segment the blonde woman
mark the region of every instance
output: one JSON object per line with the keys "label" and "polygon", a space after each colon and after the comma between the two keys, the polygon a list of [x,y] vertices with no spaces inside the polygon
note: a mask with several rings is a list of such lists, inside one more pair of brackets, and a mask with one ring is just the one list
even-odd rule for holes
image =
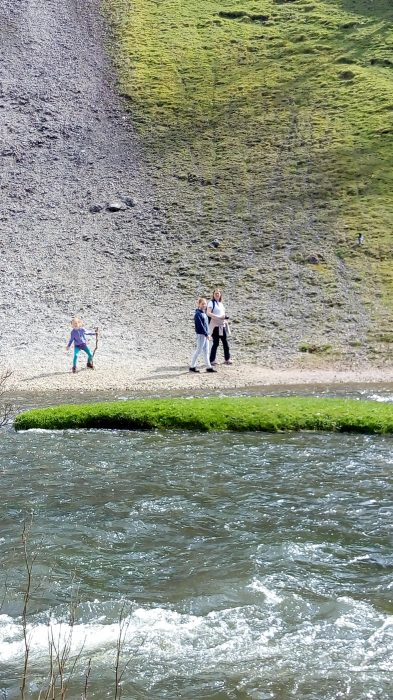
{"label": "blonde woman", "polygon": [[209,331],[213,341],[210,353],[210,363],[213,365],[217,364],[216,361],[216,355],[220,340],[222,341],[224,352],[224,364],[229,365],[233,362],[230,355],[229,345],[227,340],[228,334],[228,327],[226,314],[224,305],[222,301],[222,294],[220,289],[215,289],[213,292],[212,299],[208,302],[207,309],[207,314],[210,320],[209,327]]}

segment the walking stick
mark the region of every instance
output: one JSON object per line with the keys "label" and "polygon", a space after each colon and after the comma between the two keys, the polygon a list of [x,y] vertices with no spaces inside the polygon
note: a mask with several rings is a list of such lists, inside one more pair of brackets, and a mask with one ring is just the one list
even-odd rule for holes
{"label": "walking stick", "polygon": [[93,358],[94,358],[96,352],[98,347],[98,339],[99,337],[98,332],[99,330],[97,326],[94,330],[95,330],[95,336],[96,340],[95,341],[95,347],[92,354]]}

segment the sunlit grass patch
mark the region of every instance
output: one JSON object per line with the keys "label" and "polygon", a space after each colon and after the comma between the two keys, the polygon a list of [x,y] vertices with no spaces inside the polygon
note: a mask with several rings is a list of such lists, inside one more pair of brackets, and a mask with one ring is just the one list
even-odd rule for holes
{"label": "sunlit grass patch", "polygon": [[[323,241],[332,254],[329,264],[332,276],[342,274],[334,259],[336,249],[346,266],[353,267],[368,286],[357,291],[368,299],[370,287],[382,290],[381,303],[369,312],[377,315],[392,307],[393,267],[392,263],[393,177],[393,6],[390,0],[297,0],[289,3],[284,0],[165,0],[105,0],[115,33],[120,92],[125,95],[151,163],[160,162],[160,173],[172,189],[184,184],[181,192],[189,224],[199,233],[212,229],[232,229],[233,251],[229,251],[231,266],[246,232],[255,255],[262,255],[260,241],[276,250],[285,245],[292,228],[307,249]],[[365,246],[356,249],[357,233],[365,233]],[[168,220],[177,220],[168,202]]]}
{"label": "sunlit grass patch", "polygon": [[284,431],[315,430],[370,433],[393,433],[393,406],[385,403],[339,399],[324,399],[301,397],[235,397],[237,398],[152,399],[79,405],[65,405],[52,408],[32,410],[21,414],[15,419],[15,429],[22,430],[35,428],[50,429],[88,428],[140,430],[153,429],[174,429],[208,431]]}

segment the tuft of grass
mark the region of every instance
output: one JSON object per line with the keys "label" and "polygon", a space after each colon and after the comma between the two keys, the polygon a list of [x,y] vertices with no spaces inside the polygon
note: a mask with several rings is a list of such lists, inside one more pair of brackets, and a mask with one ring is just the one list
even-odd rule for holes
{"label": "tuft of grass", "polygon": [[319,345],[314,343],[302,342],[299,347],[299,352],[313,354],[321,354],[330,352],[332,349],[332,344],[323,344]]}
{"label": "tuft of grass", "polygon": [[378,341],[384,343],[389,343],[389,344],[393,343],[393,334],[392,332],[390,333],[384,333],[380,334],[377,338]]}
{"label": "tuft of grass", "polygon": [[345,399],[325,399],[302,397],[250,397],[220,398],[152,399],[88,404],[84,405],[66,405],[50,408],[33,410],[20,414],[15,421],[15,430],[39,429],[125,429],[129,430],[172,429],[207,431],[292,431],[307,430],[353,432],[384,434],[393,432],[393,405],[369,401],[360,401]]}

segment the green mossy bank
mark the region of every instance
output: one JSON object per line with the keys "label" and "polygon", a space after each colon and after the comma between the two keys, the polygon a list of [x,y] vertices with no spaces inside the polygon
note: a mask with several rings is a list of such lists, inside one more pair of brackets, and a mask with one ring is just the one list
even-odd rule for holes
{"label": "green mossy bank", "polygon": [[[304,297],[316,299],[314,311],[302,329],[305,336],[314,317],[319,319],[318,331],[323,339],[342,324],[336,338],[342,345],[366,347],[374,354],[385,355],[393,340],[391,320],[393,281],[391,222],[393,217],[393,57],[393,3],[389,0],[185,0],[104,0],[104,6],[113,28],[113,52],[118,71],[119,90],[126,100],[157,182],[164,188],[168,227],[187,243],[187,255],[183,257],[176,236],[170,263],[186,293],[211,285],[211,268],[220,284],[230,289],[232,297],[246,295],[258,305],[261,294],[276,295],[290,318]],[[201,259],[201,241],[210,241],[217,236],[221,246]],[[259,325],[271,323],[261,305]],[[359,232],[365,235],[364,246],[356,243]],[[302,327],[303,307],[294,327]],[[260,332],[255,347],[266,341]],[[343,338],[353,316],[351,331]],[[281,342],[287,326],[282,322]]]}
{"label": "green mossy bank", "polygon": [[175,429],[205,431],[266,431],[271,432],[308,430],[350,432],[377,434],[393,433],[393,405],[367,401],[297,397],[253,397],[215,398],[196,398],[154,399],[58,406],[51,408],[33,410],[20,414],[15,421],[15,430],[38,429],[126,429],[130,430],[161,429]]}

